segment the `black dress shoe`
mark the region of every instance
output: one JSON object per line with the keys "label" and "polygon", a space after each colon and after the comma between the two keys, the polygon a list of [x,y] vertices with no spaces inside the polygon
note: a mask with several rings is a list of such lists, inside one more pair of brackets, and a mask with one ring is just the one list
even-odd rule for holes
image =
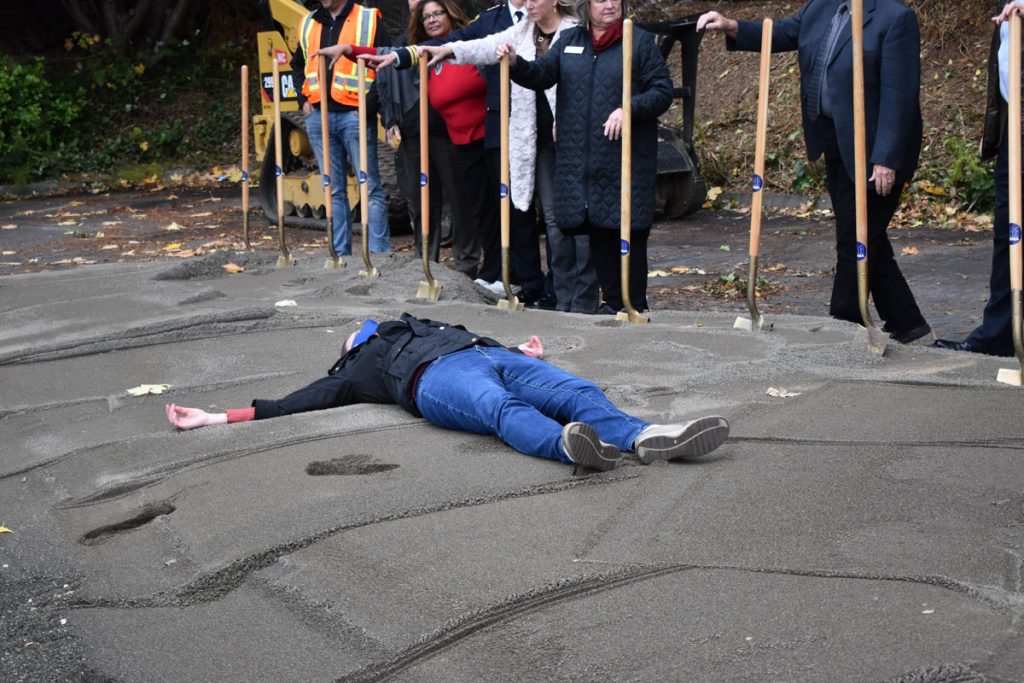
{"label": "black dress shoe", "polygon": [[948,350],[967,352],[973,352],[974,350],[968,341],[957,341],[953,340],[937,339],[932,345],[932,347]]}
{"label": "black dress shoe", "polygon": [[896,332],[888,330],[883,327],[883,331],[888,332],[894,340],[902,344],[907,345],[912,343],[931,333],[931,328],[926,322],[921,325],[903,332]]}
{"label": "black dress shoe", "polygon": [[933,347],[948,350],[975,353],[1003,357],[1013,356],[1015,354],[1010,350],[1006,350],[998,351],[977,347],[968,340],[958,341],[941,339],[937,339],[932,345]]}
{"label": "black dress shoe", "polygon": [[540,295],[525,303],[526,308],[537,310],[556,310],[556,301],[554,296],[546,292],[542,292]]}

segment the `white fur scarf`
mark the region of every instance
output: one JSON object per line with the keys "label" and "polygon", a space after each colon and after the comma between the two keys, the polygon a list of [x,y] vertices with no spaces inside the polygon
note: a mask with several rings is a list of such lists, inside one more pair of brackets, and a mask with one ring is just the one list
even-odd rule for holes
{"label": "white fur scarf", "polygon": [[[510,95],[510,187],[513,206],[522,211],[528,210],[533,197],[537,147],[536,108],[536,92],[513,83]],[[449,43],[448,47],[452,49],[455,63],[482,65],[497,63],[496,50],[499,44],[510,43],[514,48],[518,57],[533,61],[536,56],[536,44],[534,40],[534,21],[527,19],[501,32],[472,41],[460,41]],[[564,17],[553,38],[551,49],[563,31],[576,25],[577,21],[570,17]],[[556,85],[544,91],[552,113],[556,114]]]}

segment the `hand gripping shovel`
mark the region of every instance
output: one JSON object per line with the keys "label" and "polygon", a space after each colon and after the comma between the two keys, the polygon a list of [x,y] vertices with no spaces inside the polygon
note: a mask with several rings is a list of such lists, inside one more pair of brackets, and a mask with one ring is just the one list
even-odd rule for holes
{"label": "hand gripping shovel", "polygon": [[430,56],[425,52],[419,54],[419,106],[420,128],[420,200],[422,265],[426,279],[419,284],[416,298],[438,301],[442,285],[432,276],[429,263],[430,241],[429,231],[430,223],[429,189],[428,102],[428,71],[427,66]]}
{"label": "hand gripping shovel", "polygon": [[623,23],[622,49],[623,53],[621,157],[620,229],[621,257],[621,293],[624,309],[616,314],[616,318],[636,324],[649,324],[649,318],[636,311],[630,299],[630,268],[629,259],[631,239],[631,145],[632,139],[631,114],[633,43],[633,21],[626,18]]}
{"label": "hand gripping shovel", "polygon": [[1010,18],[1009,81],[1008,140],[1009,156],[1008,160],[1009,184],[1009,247],[1011,291],[1012,331],[1014,349],[1020,368],[999,369],[997,380],[1003,383],[1020,386],[1024,380],[1024,342],[1022,338],[1022,255],[1021,236],[1022,212],[1021,163],[1021,62],[1022,18],[1014,12]]}
{"label": "hand gripping shovel", "polygon": [[368,182],[367,118],[366,107],[366,67],[364,59],[359,58],[357,62],[358,82],[359,159],[359,169],[357,173],[357,177],[360,193],[360,211],[362,219],[362,255],[365,268],[359,272],[360,276],[370,278],[381,276],[379,270],[373,266],[370,256],[369,239],[370,241]]}
{"label": "hand gripping shovel", "polygon": [[747,303],[751,318],[737,317],[733,328],[748,330],[772,329],[771,322],[765,328],[765,318],[757,311],[756,294],[757,271],[761,222],[764,178],[764,167],[768,112],[769,81],[773,24],[772,19],[765,19],[763,23],[760,62],[759,92],[754,171],[752,187],[751,214],[751,225],[749,243],[749,261],[747,292]]}
{"label": "hand gripping shovel", "polygon": [[498,308],[517,311],[523,310],[524,306],[512,291],[510,281],[510,209],[509,168],[509,112],[510,108],[509,57],[505,55],[500,58],[500,208],[500,229],[502,264],[502,279],[506,297],[497,303]]}
{"label": "hand gripping shovel", "polygon": [[282,146],[280,93],[281,89],[281,81],[278,56],[276,53],[272,62],[272,73],[274,81],[273,94],[275,162],[276,202],[278,225],[278,237],[280,252],[276,265],[278,268],[291,266],[295,263],[288,250],[285,237],[284,222],[283,175],[282,161],[283,157]]}
{"label": "hand gripping shovel", "polygon": [[853,62],[854,141],[855,145],[855,180],[858,301],[861,315],[867,334],[868,347],[871,352],[883,355],[890,337],[875,325],[868,309],[868,221],[864,86],[863,61],[863,15],[862,0],[851,0],[851,18]]}
{"label": "hand gripping shovel", "polygon": [[328,117],[328,107],[324,96],[329,92],[328,82],[327,58],[318,56],[319,62],[318,72],[319,76],[320,90],[322,94],[320,110],[321,115],[322,155],[323,162],[322,173],[322,181],[324,194],[327,238],[329,257],[326,261],[324,267],[330,269],[342,268],[347,264],[338,257],[334,246],[333,197],[331,174],[329,122]]}

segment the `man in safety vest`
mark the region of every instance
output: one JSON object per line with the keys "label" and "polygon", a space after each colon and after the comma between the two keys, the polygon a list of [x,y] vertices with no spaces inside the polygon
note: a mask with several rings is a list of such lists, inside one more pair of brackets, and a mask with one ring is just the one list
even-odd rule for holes
{"label": "man in safety vest", "polygon": [[[320,0],[321,8],[309,14],[302,23],[300,33],[300,49],[295,51],[291,63],[296,90],[306,118],[307,133],[319,165],[323,169],[323,144],[319,108],[324,91],[318,75],[319,57],[309,59],[308,55],[321,48],[341,43],[365,46],[384,46],[390,42],[384,34],[379,9],[365,7],[352,0]],[[348,171],[346,155],[358,169],[359,152],[358,83],[357,63],[342,56],[329,71],[328,120],[331,158],[334,247],[338,255],[351,255],[352,231],[345,179]],[[374,252],[387,252],[391,246],[385,194],[381,183],[377,157],[376,112],[378,108],[375,89],[370,87],[374,80],[374,70],[366,70],[368,119],[366,178],[359,181],[368,183],[369,207],[362,207],[364,225],[368,231],[370,250]]]}

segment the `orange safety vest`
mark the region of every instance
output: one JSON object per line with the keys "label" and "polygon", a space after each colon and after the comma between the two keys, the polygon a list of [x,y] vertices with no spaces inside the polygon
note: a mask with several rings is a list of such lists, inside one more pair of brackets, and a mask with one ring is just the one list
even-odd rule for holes
{"label": "orange safety vest", "polygon": [[[313,52],[321,45],[322,24],[313,19],[314,13],[310,13],[304,20],[300,36],[300,45],[306,58],[305,79],[302,91],[308,101],[313,104],[319,103],[321,98],[318,69],[320,56],[309,60],[310,46],[314,46]],[[380,11],[375,8],[364,7],[355,3],[345,20],[339,38],[338,44],[348,43],[354,45],[369,47],[374,43]],[[358,106],[358,68],[356,62],[343,56],[336,61],[332,71],[331,98],[338,103],[354,107]],[[367,68],[365,80],[367,87],[374,81],[375,71]]]}

